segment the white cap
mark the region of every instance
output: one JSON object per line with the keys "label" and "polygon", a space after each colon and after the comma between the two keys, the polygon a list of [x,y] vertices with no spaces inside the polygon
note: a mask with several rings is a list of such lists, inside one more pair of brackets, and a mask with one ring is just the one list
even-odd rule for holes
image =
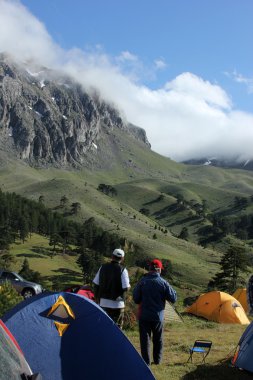
{"label": "white cap", "polygon": [[123,250],[121,249],[115,249],[112,254],[114,255],[112,256],[115,256],[119,258],[123,258],[125,254]]}

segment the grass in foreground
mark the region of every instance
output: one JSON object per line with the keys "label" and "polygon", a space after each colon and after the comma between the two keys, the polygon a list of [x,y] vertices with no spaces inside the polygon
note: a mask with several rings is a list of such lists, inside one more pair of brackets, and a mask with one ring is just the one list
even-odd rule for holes
{"label": "grass in foreground", "polygon": [[[233,379],[237,380],[252,379],[252,375],[231,366],[230,362],[232,358],[239,340],[246,326],[231,324],[219,324],[207,321],[191,316],[184,316],[184,323],[180,323],[176,322],[165,325],[164,340],[164,348],[163,361],[161,365],[157,366],[152,365],[151,368],[156,380],[174,380],[178,379],[189,380],[229,380]],[[193,363],[187,363],[189,355],[189,347],[191,347],[196,339],[207,339],[213,342],[212,348],[206,359],[206,364],[201,364],[202,356],[197,354],[193,355]],[[136,329],[126,333],[129,339],[140,353],[138,330]]]}

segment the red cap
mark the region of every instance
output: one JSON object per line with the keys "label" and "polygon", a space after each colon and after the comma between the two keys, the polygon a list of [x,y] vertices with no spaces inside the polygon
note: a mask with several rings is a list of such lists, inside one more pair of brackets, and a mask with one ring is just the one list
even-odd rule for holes
{"label": "red cap", "polygon": [[158,259],[154,259],[150,262],[150,266],[156,268],[164,269],[162,262]]}

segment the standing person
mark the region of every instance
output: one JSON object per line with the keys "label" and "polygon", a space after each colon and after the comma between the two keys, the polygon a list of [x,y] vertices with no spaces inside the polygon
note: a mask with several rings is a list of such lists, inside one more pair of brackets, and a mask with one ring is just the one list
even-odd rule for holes
{"label": "standing person", "polygon": [[99,269],[93,281],[95,285],[95,297],[99,300],[99,304],[105,311],[114,321],[121,328],[123,327],[124,307],[125,309],[124,294],[125,292],[130,289],[130,284],[128,272],[126,268],[121,265],[124,259],[125,254],[122,249],[115,249],[112,254],[111,262],[103,264]]}
{"label": "standing person", "polygon": [[172,303],[176,301],[177,297],[176,292],[165,279],[160,276],[163,266],[161,260],[155,259],[149,263],[149,272],[140,279],[133,291],[133,298],[135,303],[139,305],[139,313],[138,317],[139,321],[139,330],[141,350],[141,354],[147,365],[150,365],[150,341],[152,335],[153,347],[153,360],[156,365],[160,364],[162,358],[163,340],[163,326],[164,312],[166,300]]}

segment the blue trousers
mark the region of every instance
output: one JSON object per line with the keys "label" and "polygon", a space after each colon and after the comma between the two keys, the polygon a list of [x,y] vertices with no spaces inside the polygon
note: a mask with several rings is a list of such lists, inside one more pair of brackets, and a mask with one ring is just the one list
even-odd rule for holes
{"label": "blue trousers", "polygon": [[153,343],[153,358],[154,364],[159,364],[162,358],[163,340],[163,322],[157,321],[153,321],[139,320],[139,330],[141,350],[142,359],[143,358],[147,365],[150,365],[150,354],[151,338]]}

